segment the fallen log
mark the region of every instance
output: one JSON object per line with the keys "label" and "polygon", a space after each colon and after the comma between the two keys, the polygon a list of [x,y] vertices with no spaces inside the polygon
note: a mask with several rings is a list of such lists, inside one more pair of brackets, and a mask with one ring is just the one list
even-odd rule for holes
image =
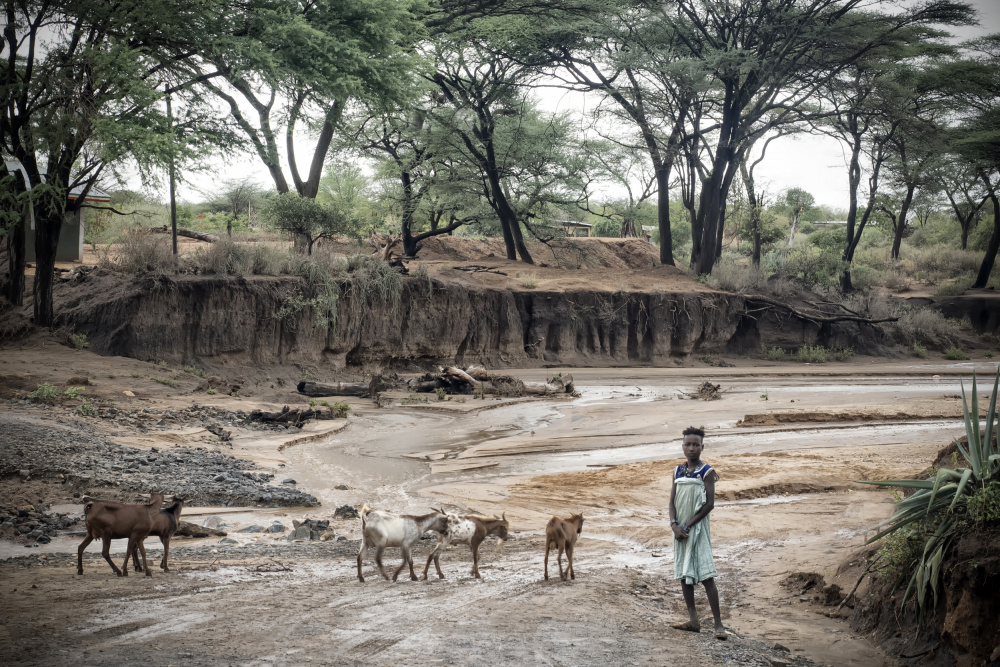
{"label": "fallen log", "polygon": [[361,397],[368,396],[371,388],[371,382],[335,383],[323,383],[302,381],[297,386],[297,391],[302,394],[313,397],[342,396],[352,396]]}
{"label": "fallen log", "polygon": [[[834,323],[844,321],[858,322],[871,325],[898,321],[899,317],[892,317],[875,319],[852,315],[828,316],[816,314],[808,313],[798,310],[787,304],[765,297],[757,295],[749,295],[745,298],[747,302],[753,301],[774,307],[778,307],[787,311],[796,317],[817,324]],[[757,310],[762,310],[765,308],[760,308]]]}
{"label": "fallen log", "polygon": [[[219,240],[219,237],[215,235],[204,233],[189,229],[178,227],[177,232],[178,236],[182,236],[206,242],[213,243]],[[170,228],[164,225],[164,226],[151,228],[150,232],[157,233],[170,233]]]}
{"label": "fallen log", "polygon": [[444,371],[446,375],[452,376],[471,385],[474,389],[480,387],[480,382],[461,369],[454,367],[449,367]]}
{"label": "fallen log", "polygon": [[531,395],[549,395],[556,394],[573,393],[574,389],[572,376],[568,375],[564,377],[559,375],[551,377],[548,382],[523,382],[525,393]]}
{"label": "fallen log", "polygon": [[287,423],[298,424],[311,419],[326,420],[333,419],[332,407],[326,406],[320,406],[303,409],[293,409],[286,406],[279,412],[272,412],[257,410],[251,412],[249,418],[250,422],[271,423]]}

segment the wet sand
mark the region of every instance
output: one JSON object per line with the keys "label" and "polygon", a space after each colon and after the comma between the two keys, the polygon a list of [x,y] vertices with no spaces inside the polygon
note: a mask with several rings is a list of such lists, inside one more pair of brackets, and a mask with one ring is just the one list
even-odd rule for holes
{"label": "wet sand", "polygon": [[[937,451],[961,431],[959,383],[972,370],[967,364],[883,364],[704,369],[573,369],[580,398],[499,405],[473,400],[376,408],[358,401],[345,428],[278,450],[278,443],[237,439],[233,454],[277,465],[324,505],[311,511],[244,509],[221,515],[234,529],[276,518],[329,517],[336,505],[364,503],[393,510],[426,511],[432,505],[485,514],[507,512],[515,538],[501,549],[490,540],[484,554],[483,583],[468,579],[468,552],[455,546],[441,560],[449,579],[427,583],[356,582],[350,543],[326,555],[283,561],[293,571],[257,572],[270,559],[251,555],[229,562],[225,552],[195,556],[218,540],[177,540],[175,573],[116,581],[104,563],[89,559],[82,579],[56,555],[53,567],[23,569],[8,561],[0,566],[18,591],[1,593],[31,628],[61,627],[56,643],[81,663],[128,663],[126,648],[141,639],[143,661],[171,665],[181,643],[199,648],[184,662],[209,664],[222,659],[253,664],[471,662],[477,659],[584,664],[622,664],[626,662],[720,664],[746,654],[748,664],[762,664],[771,643],[780,642],[796,656],[823,664],[881,665],[889,660],[826,610],[779,585],[792,572],[817,572],[849,589],[857,573],[837,572],[838,565],[864,547],[865,533],[891,512],[891,496],[856,481],[911,476],[929,465]],[[711,521],[726,622],[737,634],[729,645],[665,628],[668,621],[683,618],[683,604],[673,580],[667,509],[671,471],[680,456],[680,430],[691,424],[707,427],[705,456],[720,471],[719,501]],[[587,518],[577,557],[577,581],[541,583],[542,529],[549,516],[581,510]],[[811,412],[811,421],[740,426],[746,415]],[[720,401],[699,401],[684,397],[707,377],[724,386]],[[271,536],[231,534],[241,545],[278,544]],[[20,646],[16,627],[9,623],[0,630],[0,645]],[[358,521],[333,522],[336,533],[358,539]],[[60,538],[42,551],[65,554],[68,539]],[[431,545],[424,542],[414,555],[421,568]],[[52,591],[43,608],[32,603],[46,588]],[[872,406],[892,408],[892,418],[881,419]],[[708,608],[700,591],[697,602],[707,623]],[[544,371],[512,373],[533,380]],[[517,637],[516,646],[497,638]]]}

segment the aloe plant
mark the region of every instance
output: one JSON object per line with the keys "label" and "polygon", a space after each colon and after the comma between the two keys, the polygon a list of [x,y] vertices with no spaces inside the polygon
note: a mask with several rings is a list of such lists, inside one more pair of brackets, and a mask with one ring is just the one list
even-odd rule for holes
{"label": "aloe plant", "polygon": [[976,377],[973,373],[971,397],[971,409],[962,383],[963,414],[967,441],[965,447],[956,439],[955,444],[970,467],[954,469],[940,468],[932,479],[913,480],[868,481],[864,483],[878,486],[917,490],[910,496],[897,501],[894,513],[867,542],[873,542],[896,531],[911,527],[924,537],[923,549],[911,565],[913,569],[903,600],[903,605],[914,597],[922,620],[929,590],[936,607],[938,586],[943,558],[961,523],[961,517],[955,510],[964,510],[965,504],[976,488],[1000,477],[1000,451],[994,441],[997,431],[997,395],[1000,384],[1000,367],[998,367],[987,412],[984,432],[980,430],[978,391]]}

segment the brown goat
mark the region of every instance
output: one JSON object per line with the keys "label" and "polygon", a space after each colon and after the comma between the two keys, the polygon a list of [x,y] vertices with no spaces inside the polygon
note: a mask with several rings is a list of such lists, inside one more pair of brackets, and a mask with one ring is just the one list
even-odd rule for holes
{"label": "brown goat", "polygon": [[[573,553],[577,539],[581,533],[584,519],[582,514],[574,514],[566,520],[553,516],[546,526],[545,572],[544,579],[549,580],[548,565],[550,547],[558,548],[557,562],[559,566],[560,576],[563,581],[567,581],[567,573],[571,579],[575,579],[575,573],[573,567]],[[562,570],[561,557],[565,550],[568,562],[566,573]]]}
{"label": "brown goat", "polygon": [[[178,528],[179,520],[185,500],[175,498],[173,505],[166,509],[162,509],[152,517],[152,525],[148,536],[158,536],[164,548],[160,566],[165,572],[169,572],[168,559],[170,539]],[[133,551],[133,561],[135,572],[141,572],[142,568],[139,563],[137,554]]]}
{"label": "brown goat", "polygon": [[[141,554],[146,576],[152,576],[146,564],[146,557],[143,541],[148,535],[152,527],[153,517],[162,505],[164,498],[163,494],[153,493],[147,505],[129,505],[113,502],[96,501],[87,503],[84,509],[86,520],[87,536],[78,549],[78,575],[83,575],[82,560],[83,552],[93,540],[99,538],[103,540],[102,554],[117,576],[127,576],[127,565],[137,548]],[[128,538],[125,561],[120,571],[110,558],[110,540]]]}
{"label": "brown goat", "polygon": [[439,561],[439,553],[451,544],[460,543],[469,544],[472,551],[473,559],[472,575],[476,578],[481,578],[478,567],[479,561],[479,547],[488,535],[495,535],[502,541],[507,539],[509,525],[504,514],[501,519],[472,516],[460,516],[452,514],[447,514],[447,531],[439,536],[437,545],[428,558],[422,578],[426,580],[429,567],[433,559],[439,578],[444,578]]}

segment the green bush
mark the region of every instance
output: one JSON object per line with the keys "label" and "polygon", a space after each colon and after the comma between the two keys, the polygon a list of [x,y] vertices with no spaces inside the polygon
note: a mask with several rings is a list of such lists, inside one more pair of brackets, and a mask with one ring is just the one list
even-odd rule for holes
{"label": "green bush", "polygon": [[347,403],[342,401],[334,402],[331,406],[330,405],[334,419],[342,419],[347,418],[351,410],[351,406]]}
{"label": "green bush", "polygon": [[957,347],[950,347],[945,353],[945,359],[958,361],[965,360],[969,359],[968,355],[961,349]]}
{"label": "green bush", "polygon": [[83,399],[80,406],[78,407],[78,411],[81,415],[86,416],[95,416],[97,413],[97,411],[93,404],[85,399]]}
{"label": "green bush", "polygon": [[775,346],[770,347],[762,347],[762,357],[771,361],[783,361],[786,357],[786,351],[782,348]]}
{"label": "green bush", "polygon": [[[839,251],[831,250],[825,250],[816,245],[805,244],[791,249],[785,256],[780,268],[780,275],[798,280],[805,288],[822,287],[836,287],[839,283],[839,278],[844,266]],[[814,239],[827,230],[811,235],[810,240]]]}
{"label": "green bush", "polygon": [[913,352],[915,356],[919,358],[924,359],[928,357],[928,351],[926,347],[917,343],[913,343]]}
{"label": "green bush", "polygon": [[57,388],[50,383],[46,382],[38,385],[35,390],[28,395],[29,398],[35,401],[49,404],[53,404],[60,394]]}
{"label": "green bush", "polygon": [[86,388],[83,386],[77,386],[75,387],[70,387],[65,390],[64,393],[65,396],[72,399],[76,399],[79,395],[84,392]]}
{"label": "green bush", "polygon": [[846,227],[838,227],[836,228],[828,228],[817,231],[809,237],[809,242],[824,251],[842,254],[846,244]]}
{"label": "green bush", "polygon": [[804,345],[797,350],[796,355],[797,361],[804,363],[826,363],[829,359],[829,351],[822,346],[814,346]]}
{"label": "green bush", "polygon": [[74,333],[69,335],[69,342],[76,350],[82,350],[90,346],[87,340],[87,336],[84,332],[78,334]]}
{"label": "green bush", "polygon": [[[805,235],[811,235],[817,231],[817,227],[811,222],[807,221],[804,221],[799,224],[798,233]],[[846,240],[846,233],[845,238]]]}
{"label": "green bush", "polygon": [[[616,238],[620,236],[621,230],[621,224],[611,219],[603,218],[592,224],[590,231],[590,237]],[[672,234],[673,237],[673,230],[671,230]]]}
{"label": "green bush", "polygon": [[435,392],[438,401],[443,401],[447,400],[447,391],[443,388],[435,388]]}

